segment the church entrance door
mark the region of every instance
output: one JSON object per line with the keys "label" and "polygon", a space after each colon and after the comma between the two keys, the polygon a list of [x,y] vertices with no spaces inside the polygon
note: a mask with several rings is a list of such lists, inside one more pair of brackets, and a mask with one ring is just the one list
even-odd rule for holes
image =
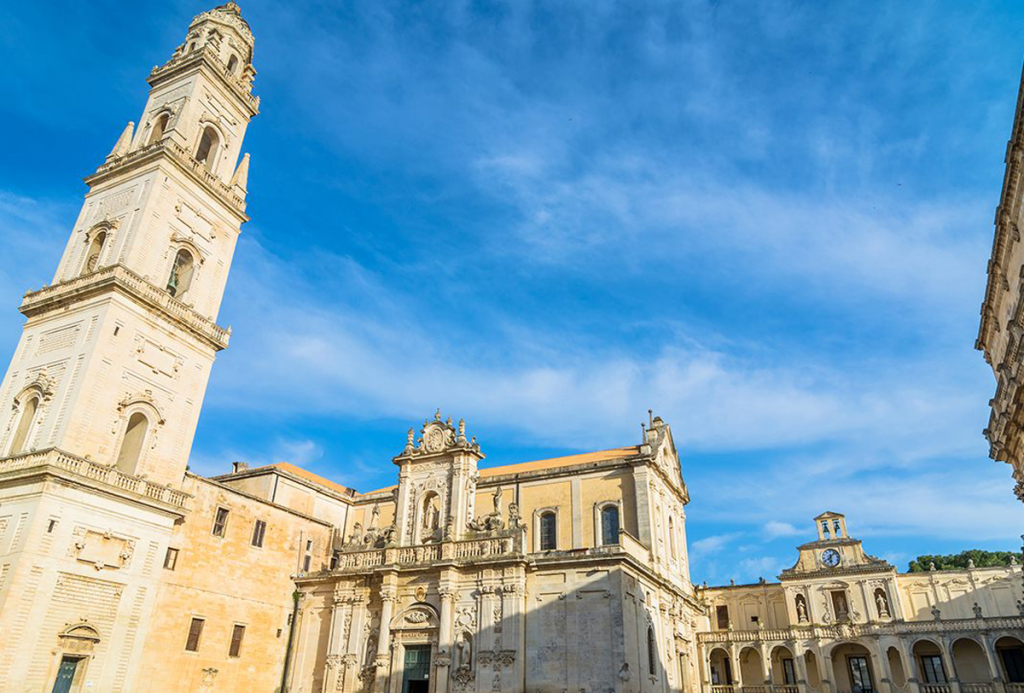
{"label": "church entrance door", "polygon": [[430,645],[406,646],[404,655],[403,680],[402,693],[429,693],[429,682],[431,651]]}
{"label": "church entrance door", "polygon": [[53,688],[51,693],[69,693],[72,689],[81,658],[64,656],[61,661]]}

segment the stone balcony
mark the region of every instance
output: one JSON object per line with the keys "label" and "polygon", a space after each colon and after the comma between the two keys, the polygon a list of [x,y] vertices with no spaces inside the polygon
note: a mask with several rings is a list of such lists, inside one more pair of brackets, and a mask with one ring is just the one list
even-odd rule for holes
{"label": "stone balcony", "polygon": [[0,460],[0,478],[19,473],[26,474],[39,472],[56,474],[79,480],[85,480],[106,490],[178,510],[184,510],[191,496],[183,491],[149,481],[145,478],[126,474],[111,466],[101,464],[54,448],[50,448]]}
{"label": "stone balcony", "polygon": [[87,177],[85,182],[90,185],[101,182],[113,174],[131,167],[140,166],[161,156],[165,156],[210,193],[225,203],[231,209],[238,213],[243,220],[248,220],[245,214],[246,204],[245,198],[240,194],[237,188],[226,183],[219,177],[209,171],[204,163],[198,161],[184,148],[168,136],[161,140],[129,152],[121,156],[108,159],[91,175]]}
{"label": "stone balcony", "polygon": [[841,640],[868,636],[925,634],[930,633],[974,632],[1004,630],[1024,631],[1024,616],[1012,617],[991,617],[960,619],[947,619],[928,621],[900,621],[857,624],[853,623],[801,626],[782,629],[734,630],[714,631],[699,633],[698,637],[700,644],[727,643],[746,644],[828,639]]}
{"label": "stone balcony", "polygon": [[144,304],[184,327],[207,342],[216,350],[227,348],[230,335],[230,328],[223,328],[166,292],[151,284],[143,278],[122,265],[116,264],[100,269],[88,274],[24,294],[19,310],[28,317],[64,305],[71,301],[112,288],[118,289],[138,299]]}

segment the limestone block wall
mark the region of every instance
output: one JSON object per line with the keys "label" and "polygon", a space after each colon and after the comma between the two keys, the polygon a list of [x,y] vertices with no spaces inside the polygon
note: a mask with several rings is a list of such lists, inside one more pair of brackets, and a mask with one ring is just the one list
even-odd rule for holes
{"label": "limestone block wall", "polygon": [[[184,522],[176,526],[168,544],[179,552],[173,570],[161,568],[159,590],[151,630],[140,664],[142,671],[138,691],[201,690],[204,683],[212,683],[216,691],[273,691],[280,683],[292,609],[293,575],[300,570],[308,542],[313,542],[310,570],[317,571],[326,564],[331,527],[328,523],[298,514],[202,478],[188,475],[184,489],[195,496],[192,509]],[[192,618],[205,619],[197,652],[184,650]],[[230,657],[229,648],[234,625],[245,626],[239,657]],[[229,511],[224,537],[213,536],[212,530],[218,507]],[[253,529],[257,519],[266,523],[263,547],[252,545]]]}
{"label": "limestone block wall", "polygon": [[[173,515],[64,481],[38,478],[0,486],[0,633],[4,634],[4,647],[0,649],[0,691],[50,690],[63,653],[85,654],[84,690],[135,691],[135,663],[146,639],[155,600],[159,566],[173,524]],[[63,637],[72,627],[83,624],[94,637],[86,649],[78,648],[84,642]]]}

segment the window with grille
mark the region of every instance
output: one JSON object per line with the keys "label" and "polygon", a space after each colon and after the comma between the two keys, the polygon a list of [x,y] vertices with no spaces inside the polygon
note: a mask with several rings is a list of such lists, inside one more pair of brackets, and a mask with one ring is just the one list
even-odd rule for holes
{"label": "window with grille", "polygon": [[259,547],[263,547],[266,528],[266,522],[262,520],[255,520],[251,542],[252,546]]}
{"label": "window with grille", "polygon": [[716,608],[717,623],[720,630],[728,629],[729,625],[729,620],[728,605],[718,605]]}
{"label": "window with grille", "polygon": [[235,624],[233,627],[229,650],[229,657],[239,657],[243,638],[245,630],[245,625]]}
{"label": "window with grille", "polygon": [[200,618],[192,618],[185,647],[186,651],[193,652],[197,652],[199,647],[200,640],[204,624],[204,619]]}
{"label": "window with grille", "polygon": [[540,541],[540,550],[544,551],[555,550],[557,543],[557,521],[555,512],[545,512],[540,517],[540,525],[539,529]]}

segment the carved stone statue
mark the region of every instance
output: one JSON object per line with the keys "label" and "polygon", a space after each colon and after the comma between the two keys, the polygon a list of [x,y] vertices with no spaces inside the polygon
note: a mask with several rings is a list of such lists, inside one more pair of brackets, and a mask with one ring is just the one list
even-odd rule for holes
{"label": "carved stone statue", "polygon": [[983,614],[982,609],[979,605],[978,602],[974,602],[972,609],[976,618],[983,618]]}
{"label": "carved stone statue", "polygon": [[886,598],[882,591],[880,590],[876,592],[875,599],[877,609],[880,617],[889,617],[890,615]]}
{"label": "carved stone statue", "polygon": [[625,661],[620,668],[618,673],[618,677],[622,682],[628,682],[631,678],[631,674],[628,662],[627,664]]}
{"label": "carved stone statue", "polygon": [[518,504],[512,501],[509,505],[509,517],[508,524],[509,528],[516,529],[520,528],[522,525],[522,520]]}
{"label": "carved stone statue", "polygon": [[502,489],[500,484],[496,489],[492,497],[493,499],[493,504],[494,512],[500,516],[502,509],[501,501],[502,499]]}
{"label": "carved stone statue", "polygon": [[808,620],[807,612],[803,597],[798,595],[796,599],[796,608],[798,619],[798,621],[802,623]]}

